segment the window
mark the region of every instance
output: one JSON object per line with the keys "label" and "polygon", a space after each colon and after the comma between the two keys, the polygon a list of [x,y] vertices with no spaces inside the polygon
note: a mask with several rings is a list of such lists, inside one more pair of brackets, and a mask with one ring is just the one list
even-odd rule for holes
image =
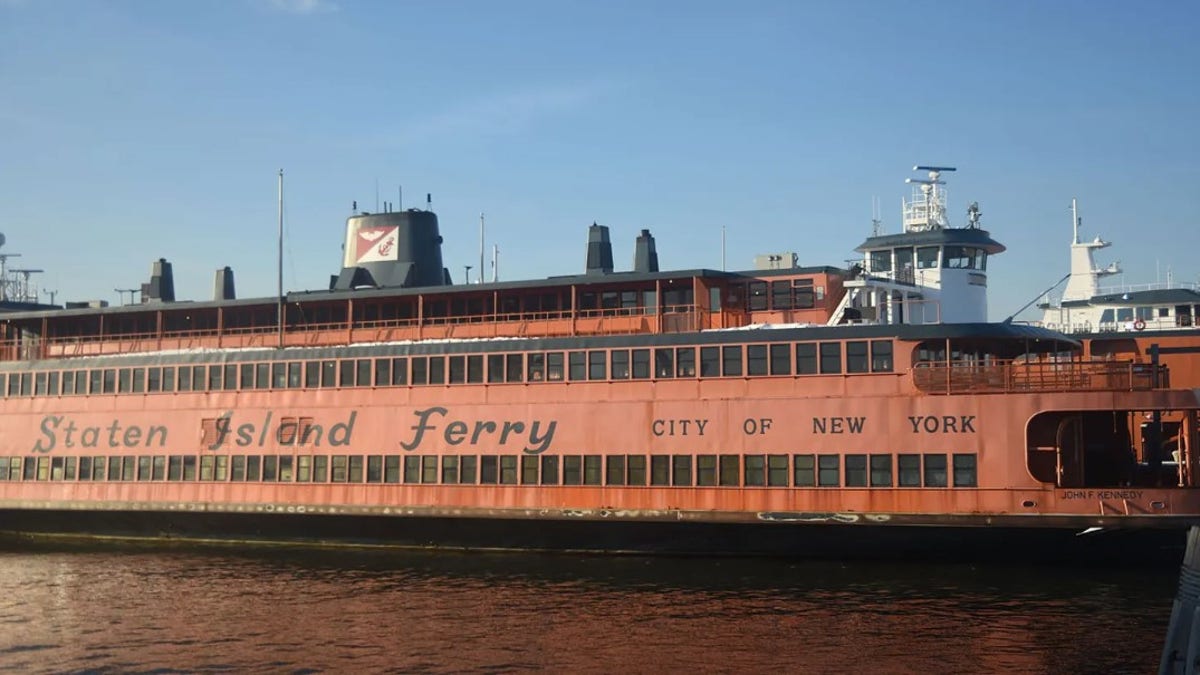
{"label": "window", "polygon": [[273,482],[277,480],[278,476],[278,457],[271,455],[263,457],[262,470],[262,480],[265,482]]}
{"label": "window", "polygon": [[695,377],[696,372],[695,367],[695,348],[688,347],[686,348],[680,348],[676,350],[676,373],[678,377]]}
{"label": "window", "polygon": [[820,350],[820,370],[822,374],[841,373],[841,344],[836,342],[824,342],[819,344]]}
{"label": "window", "polygon": [[598,485],[602,484],[602,457],[598,455],[586,455],[584,458],[584,471],[583,482],[587,485]]}
{"label": "window", "polygon": [[873,340],[871,343],[871,372],[893,372],[893,343],[889,340]]}
{"label": "window", "polygon": [[764,455],[747,455],[745,458],[745,473],[744,484],[747,486],[765,486],[766,482],[766,463]]}
{"label": "window", "polygon": [[545,380],[545,359],[544,354],[539,353],[528,354],[527,363],[527,380],[533,382]]}
{"label": "window", "polygon": [[646,485],[646,457],[643,455],[631,455],[626,458],[627,470],[627,484],[633,486],[642,486]]}
{"label": "window", "polygon": [[471,383],[479,383],[483,382],[483,355],[469,355],[467,358],[467,381]]}
{"label": "window", "polygon": [[977,487],[976,457],[975,454],[953,454],[954,487]]}
{"label": "window", "polygon": [[329,466],[329,457],[321,455],[313,456],[312,482],[322,483],[327,481]]}
{"label": "window", "polygon": [[791,355],[790,346],[786,344],[772,344],[769,349],[770,367],[770,375],[791,375]]}
{"label": "window", "polygon": [[[459,465],[458,456],[448,455],[442,457],[442,477],[441,482],[447,484],[455,484],[459,482],[458,469]],[[393,459],[393,456],[387,459]]]}
{"label": "window", "polygon": [[[216,457],[213,455],[202,455],[200,458],[200,472],[199,477],[201,481],[210,481],[214,480],[215,462]],[[141,468],[139,465],[139,473]]]}
{"label": "window", "polygon": [[809,454],[807,455],[793,455],[794,471],[794,486],[799,487],[812,487],[817,485],[816,463],[814,455]]}
{"label": "window", "polygon": [[670,485],[670,457],[663,455],[655,455],[651,457],[651,465],[650,484],[658,486]]}
{"label": "window", "polygon": [[391,360],[386,358],[381,358],[375,360],[375,371],[374,384],[378,387],[387,386],[391,384]]}
{"label": "window", "polygon": [[506,357],[506,382],[519,382],[523,381],[524,362],[524,354],[508,354]]}
{"label": "window", "polygon": [[944,250],[943,261],[943,267],[957,269],[973,269],[975,260],[975,249],[972,247],[967,247],[947,245]]}
{"label": "window", "polygon": [[691,457],[684,455],[674,455],[672,458],[672,485],[677,486],[689,486],[692,484]]}
{"label": "window", "polygon": [[876,273],[888,272],[891,271],[891,249],[887,250],[874,250],[869,252],[869,271]]}
{"label": "window", "polygon": [[654,371],[657,378],[671,378],[675,376],[675,372],[673,356],[674,352],[671,348],[656,348],[654,357],[655,363]]}
{"label": "window", "polygon": [[777,310],[787,310],[792,309],[792,301],[791,282],[786,280],[771,282],[771,299],[772,309]]}
{"label": "window", "polygon": [[[429,484],[438,482],[438,457],[431,455],[421,457],[421,482]],[[511,457],[513,459],[515,465],[515,457]]]}
{"label": "window", "polygon": [[611,367],[611,375],[612,379],[628,379],[630,376],[630,354],[628,350],[613,350],[610,355]]}
{"label": "window", "polygon": [[590,351],[587,353],[588,359],[588,380],[602,380],[606,379],[606,360],[604,351]]}
{"label": "window", "polygon": [[767,309],[767,282],[759,281],[748,283],[748,308],[752,311],[759,311]]}
{"label": "window", "polygon": [[366,482],[371,483],[377,483],[382,482],[383,476],[383,457],[378,455],[372,455],[367,457],[366,478]]}
{"label": "window", "polygon": [[817,348],[816,343],[797,343],[795,347],[796,359],[796,373],[801,375],[818,373]]}
{"label": "window", "polygon": [[866,455],[860,454],[845,455],[845,485],[848,487],[866,487],[868,483],[867,470],[867,459]]}
{"label": "window", "polygon": [[606,478],[605,483],[608,485],[625,485],[626,481],[626,473],[625,456],[621,455],[611,455],[606,458]]}
{"label": "window", "polygon": [[741,464],[739,455],[719,455],[719,470],[718,483],[722,486],[739,486],[741,477]]}
{"label": "window", "polygon": [[403,482],[411,484],[420,483],[421,473],[420,456],[404,456],[403,467],[404,467],[403,478]]}
{"label": "window", "polygon": [[846,372],[851,373],[864,373],[868,372],[868,343],[865,341],[850,341],[846,343]]}
{"label": "window", "polygon": [[788,459],[786,455],[768,455],[767,460],[767,482],[768,486],[788,486]]}
{"label": "window", "polygon": [[486,455],[481,457],[480,470],[480,482],[483,484],[497,484],[499,480],[499,464],[498,457],[493,455]]}
{"label": "window", "polygon": [[500,484],[513,485],[517,484],[517,457],[512,455],[503,455],[499,457],[500,467]]}
{"label": "window", "polygon": [[586,379],[587,368],[586,361],[586,353],[582,352],[570,352],[568,355],[569,369],[569,379],[572,381],[581,381]]}
{"label": "window", "polygon": [[725,376],[741,376],[743,371],[742,362],[742,349],[741,345],[734,345],[722,347],[722,374]]}
{"label": "window", "polygon": [[746,371],[747,375],[766,375],[768,372],[767,345],[748,345],[746,348]]}
{"label": "window", "polygon": [[717,457],[714,455],[700,455],[696,457],[696,486],[713,486],[717,485]]}
{"label": "window", "polygon": [[923,457],[924,471],[923,476],[925,487],[947,487],[947,462],[945,454],[925,454]]}
{"label": "window", "polygon": [[428,371],[429,377],[428,384],[446,384],[446,361],[445,357],[437,356],[435,357],[429,357],[429,369]]}
{"label": "window", "polygon": [[582,484],[582,457],[578,455],[568,455],[563,457],[563,485],[578,485]]}
{"label": "window", "polygon": [[840,484],[839,469],[839,461],[840,459],[838,455],[818,455],[818,485],[822,487],[838,487]]}
{"label": "window", "polygon": [[[342,483],[347,482],[348,463],[346,455],[336,455],[331,457],[331,468],[330,472],[331,476],[331,482]],[[411,458],[406,456],[406,460]]]}
{"label": "window", "polygon": [[871,487],[892,487],[892,459],[891,455],[877,454],[870,455],[870,483]]}
{"label": "window", "polygon": [[938,247],[935,246],[917,247],[917,269],[929,269],[938,267]]}
{"label": "window", "polygon": [[700,350],[700,377],[715,377],[719,375],[720,371],[720,353],[718,347],[702,347]]}
{"label": "window", "polygon": [[632,376],[636,379],[646,379],[650,377],[650,351],[647,349],[634,349],[632,352]]}
{"label": "window", "polygon": [[921,487],[920,455],[914,454],[901,454],[897,456],[898,482],[898,487]]}
{"label": "window", "polygon": [[541,484],[546,485],[557,485],[559,482],[559,457],[551,455],[543,455],[541,458]]}
{"label": "window", "polygon": [[478,456],[470,455],[460,457],[460,467],[459,482],[462,484],[476,484]]}
{"label": "window", "polygon": [[302,455],[297,457],[296,482],[311,482],[312,478],[312,456]]}
{"label": "window", "polygon": [[521,483],[524,485],[532,485],[538,483],[538,479],[539,457],[532,455],[523,455],[521,458]]}
{"label": "window", "polygon": [[449,383],[453,384],[464,383],[466,378],[465,365],[465,357],[461,355],[453,355],[449,357]]}

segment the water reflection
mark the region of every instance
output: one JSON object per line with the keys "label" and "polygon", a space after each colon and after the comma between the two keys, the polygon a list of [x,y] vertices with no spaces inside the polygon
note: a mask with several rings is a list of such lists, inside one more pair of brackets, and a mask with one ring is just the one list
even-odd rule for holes
{"label": "water reflection", "polygon": [[158,670],[292,672],[329,671],[636,671],[755,671],[783,668],[796,672],[1151,672],[1156,665],[1175,588],[1174,569],[1131,572],[1111,569],[810,563],[763,560],[594,557],[534,554],[474,554],[272,549],[241,551],[71,549],[0,550],[0,667],[30,672]]}

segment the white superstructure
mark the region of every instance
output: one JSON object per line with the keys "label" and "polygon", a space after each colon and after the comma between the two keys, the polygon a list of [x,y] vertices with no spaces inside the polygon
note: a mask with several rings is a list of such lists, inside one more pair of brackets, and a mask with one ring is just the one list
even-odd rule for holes
{"label": "white superstructure", "polygon": [[1200,314],[1200,288],[1195,284],[1176,284],[1170,278],[1164,283],[1102,287],[1100,282],[1102,278],[1122,273],[1119,264],[1115,262],[1100,268],[1095,261],[1095,252],[1112,245],[1098,236],[1090,241],[1081,241],[1079,232],[1082,225],[1076,200],[1072,199],[1072,243],[1070,249],[1070,273],[1061,297],[1054,299],[1048,294],[1038,306],[1043,312],[1041,325],[1068,333],[1131,332],[1192,328]]}
{"label": "white superstructure", "polygon": [[915,166],[913,170],[927,172],[927,178],[906,180],[914,187],[910,198],[902,201],[902,233],[889,235],[875,233],[856,249],[864,254],[863,262],[853,265],[852,276],[846,283],[847,292],[831,319],[830,324],[860,321],[890,324],[967,323],[987,321],[987,257],[1006,248],[991,238],[980,226],[981,213],[976,202],[967,208],[967,225],[953,228],[948,219],[947,196],[941,174],[956,171],[953,167]]}

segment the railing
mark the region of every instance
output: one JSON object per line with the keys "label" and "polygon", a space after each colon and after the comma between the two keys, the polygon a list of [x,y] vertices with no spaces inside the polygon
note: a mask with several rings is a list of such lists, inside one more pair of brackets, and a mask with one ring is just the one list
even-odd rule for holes
{"label": "railing", "polygon": [[1025,362],[1006,362],[994,364],[924,362],[916,364],[912,371],[914,385],[924,393],[938,394],[993,393],[1041,391],[1142,391],[1168,386],[1168,372],[1166,366],[1126,361],[1072,361],[1047,363]]}
{"label": "railing", "polygon": [[[610,335],[690,331],[702,327],[728,327],[746,316],[735,313],[723,318],[697,316],[697,305],[673,305],[662,308],[661,314],[652,308],[613,308],[571,311],[565,310],[444,317],[406,318],[294,324],[285,326],[283,346],[338,346],[369,342],[499,338],[506,337],[520,338]],[[30,335],[0,342],[0,360],[31,360],[207,348],[216,349],[265,348],[279,345],[279,329],[272,325],[176,330],[105,335],[81,335],[44,338]]]}

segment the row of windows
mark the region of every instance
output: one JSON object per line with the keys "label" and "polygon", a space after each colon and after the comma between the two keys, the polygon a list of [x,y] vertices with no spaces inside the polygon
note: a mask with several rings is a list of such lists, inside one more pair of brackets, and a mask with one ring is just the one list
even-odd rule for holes
{"label": "row of windows", "polygon": [[953,454],[948,465],[946,454],[769,454],[765,455],[499,455],[408,455],[404,456],[360,455],[199,455],[46,457],[0,457],[0,481],[191,481],[448,484],[661,486],[794,487],[977,487],[977,471],[975,454]]}
{"label": "row of windows", "polygon": [[815,286],[812,277],[803,279],[772,281],[773,282],[759,281],[750,282],[746,285],[747,295],[747,308],[752,311],[776,310],[813,309],[819,301],[824,299],[825,287]]}
{"label": "row of windows", "polygon": [[[986,269],[986,249],[953,245],[947,245],[943,247],[929,246],[916,248],[915,265],[916,269],[929,269],[938,267],[939,251],[941,254],[941,267],[952,269],[971,269],[982,270]],[[876,273],[910,269],[914,268],[914,249],[910,247],[902,247],[897,249],[875,250],[868,253],[870,271]]]}
{"label": "row of windows", "polygon": [[472,355],[431,356],[180,366],[93,369],[0,374],[0,391],[9,397],[252,389],[386,386],[477,383],[643,379],[758,376],[893,372],[893,342],[886,340],[838,342],[813,342],[695,347],[627,349]]}

